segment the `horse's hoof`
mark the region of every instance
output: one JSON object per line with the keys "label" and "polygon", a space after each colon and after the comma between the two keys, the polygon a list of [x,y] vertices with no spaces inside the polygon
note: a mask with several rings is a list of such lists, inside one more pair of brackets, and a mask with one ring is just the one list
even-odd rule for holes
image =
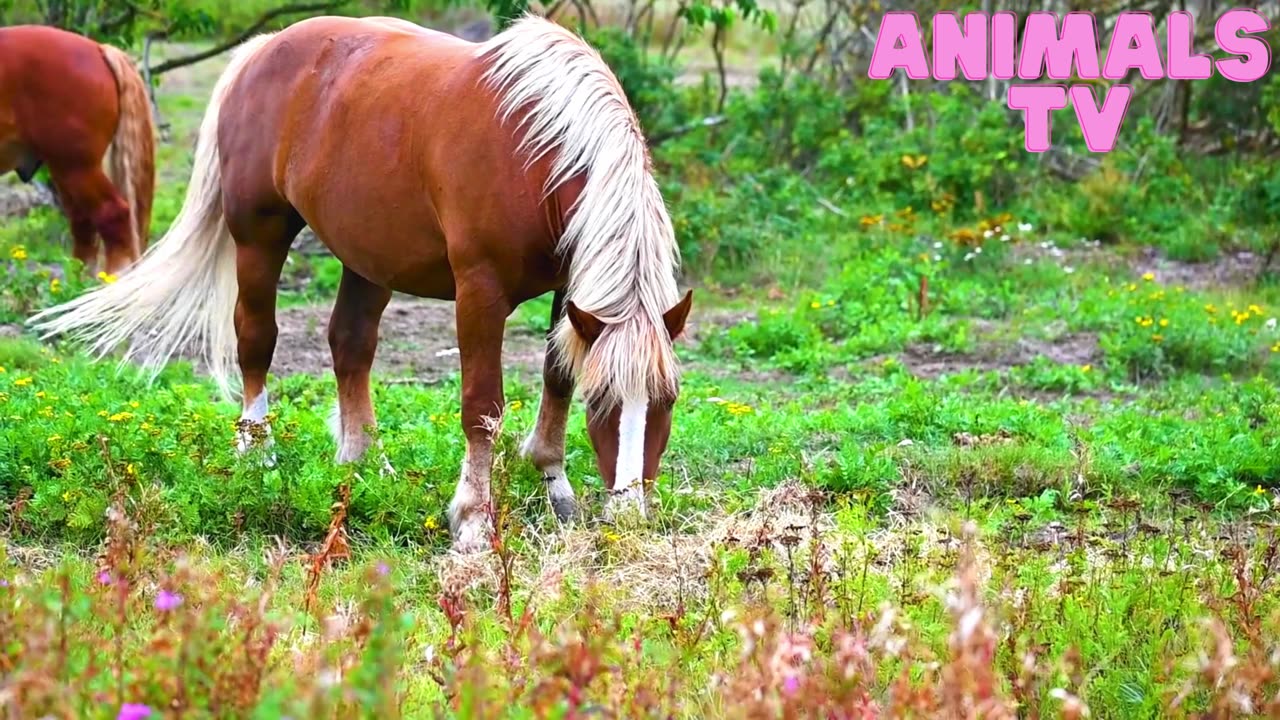
{"label": "horse's hoof", "polygon": [[577,504],[575,498],[571,495],[566,496],[552,496],[550,500],[554,514],[558,521],[565,524],[569,524],[576,518],[577,512]]}
{"label": "horse's hoof", "polygon": [[491,549],[492,532],[487,517],[481,516],[474,516],[451,524],[451,534],[453,538],[452,551],[458,554],[472,554],[481,552]]}

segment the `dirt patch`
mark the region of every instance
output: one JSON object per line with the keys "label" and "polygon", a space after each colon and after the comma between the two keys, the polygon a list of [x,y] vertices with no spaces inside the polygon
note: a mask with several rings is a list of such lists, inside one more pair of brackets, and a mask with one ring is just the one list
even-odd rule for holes
{"label": "dirt patch", "polygon": [[1156,281],[1166,285],[1181,286],[1198,290],[1227,287],[1239,287],[1253,284],[1262,266],[1263,258],[1253,252],[1245,251],[1225,252],[1213,260],[1201,263],[1191,263],[1169,259],[1156,249],[1147,247],[1142,249],[1140,256],[1133,263],[1135,275],[1153,274]]}
{"label": "dirt patch", "polygon": [[1080,365],[1098,363],[1101,358],[1097,335],[1090,333],[1073,333],[1050,340],[1023,338],[1006,347],[989,345],[972,353],[949,353],[936,346],[912,345],[899,355],[899,359],[908,370],[918,377],[931,380],[945,375],[974,370],[981,372],[992,371],[1006,371],[1029,363],[1042,357],[1059,364]]}
{"label": "dirt patch", "polygon": [[1169,258],[1158,248],[1144,245],[1129,252],[1123,252],[1116,248],[1103,246],[1099,241],[1089,241],[1079,246],[1061,249],[1049,241],[1016,245],[1010,253],[1014,263],[1049,259],[1065,268],[1078,268],[1090,266],[1112,274],[1116,268],[1128,268],[1127,275],[1137,278],[1150,272],[1156,282],[1170,286],[1179,286],[1195,290],[1248,286],[1254,283],[1262,266],[1263,258],[1257,254],[1246,250],[1225,251],[1214,259],[1203,262],[1187,262]]}
{"label": "dirt patch", "polygon": [[[442,379],[460,370],[456,333],[454,303],[397,296],[390,303],[381,320],[374,373],[390,376],[410,376],[429,382]],[[327,336],[331,304],[322,304],[287,308],[278,313],[279,336],[272,366],[272,373],[279,376],[302,374],[318,375],[332,372],[332,361]],[[540,374],[545,352],[545,338],[524,328],[508,326],[503,349],[504,368]]]}

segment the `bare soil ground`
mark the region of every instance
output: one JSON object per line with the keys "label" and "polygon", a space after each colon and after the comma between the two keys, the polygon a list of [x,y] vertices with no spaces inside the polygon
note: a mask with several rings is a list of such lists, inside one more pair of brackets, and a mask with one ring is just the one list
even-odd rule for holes
{"label": "bare soil ground", "polygon": [[[374,372],[381,375],[402,376],[409,375],[427,382],[444,378],[460,369],[457,347],[454,303],[397,296],[386,309],[381,322]],[[279,337],[272,367],[272,373],[281,376],[296,374],[322,374],[330,372],[332,364],[326,329],[332,306],[326,303],[282,309],[278,314]],[[504,343],[504,367],[540,374],[544,355],[545,339],[523,327],[508,325]]]}
{"label": "bare soil ground", "polygon": [[931,345],[913,345],[899,355],[899,359],[910,372],[924,380],[970,370],[987,371],[1002,371],[1030,363],[1040,356],[1057,363],[1067,365],[1085,365],[1099,362],[1101,358],[1097,336],[1091,333],[1076,333],[1049,340],[1022,338],[1010,345],[1002,346],[996,343],[986,343],[972,353],[950,353]]}

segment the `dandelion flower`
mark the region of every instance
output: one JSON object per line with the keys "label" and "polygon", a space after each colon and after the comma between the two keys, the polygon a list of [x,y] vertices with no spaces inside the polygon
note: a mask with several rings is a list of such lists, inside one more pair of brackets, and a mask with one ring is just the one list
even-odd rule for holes
{"label": "dandelion flower", "polygon": [[24,387],[29,386],[33,383],[33,378],[29,377],[25,377],[14,380],[13,385],[16,387]]}
{"label": "dandelion flower", "polygon": [[106,284],[111,284],[117,281],[117,276],[108,273],[104,271],[100,271],[97,275],[97,278]]}
{"label": "dandelion flower", "polygon": [[10,257],[14,260],[21,261],[27,259],[28,255],[24,247],[20,245],[13,248],[10,253]]}
{"label": "dandelion flower", "polygon": [[810,308],[813,309],[818,309],[822,306],[820,302],[815,300],[810,303]]}
{"label": "dandelion flower", "polygon": [[1091,364],[1085,364],[1080,367],[1081,372],[1086,374],[1090,372],[1092,368]]}
{"label": "dandelion flower", "polygon": [[1155,279],[1154,273],[1150,272],[1142,274],[1142,279],[1149,282]]}
{"label": "dandelion flower", "polygon": [[1170,321],[1166,318],[1161,318],[1159,321],[1159,326],[1162,327],[1168,327]]}

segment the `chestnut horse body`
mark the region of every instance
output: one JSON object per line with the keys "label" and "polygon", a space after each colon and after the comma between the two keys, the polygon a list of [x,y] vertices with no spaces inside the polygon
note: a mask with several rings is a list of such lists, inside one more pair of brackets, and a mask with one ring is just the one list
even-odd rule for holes
{"label": "chestnut horse body", "polygon": [[103,352],[131,340],[130,355],[155,366],[188,341],[201,342],[213,376],[225,379],[235,349],[243,378],[241,448],[251,447],[267,417],[266,377],[276,341],[276,284],[292,240],[308,225],[345,266],[329,330],[339,397],[335,428],[338,462],[354,461],[368,451],[374,416],[368,385],[381,315],[393,291],[455,301],[462,376],[462,421],[468,449],[449,515],[457,549],[486,547],[492,436],[503,409],[501,350],[505,320],[520,302],[554,291],[553,313],[538,420],[522,451],[543,471],[556,515],[567,520],[576,504],[564,465],[565,426],[575,382],[583,389],[598,467],[609,493],[605,510],[644,510],[644,483],[655,478],[668,437],[679,377],[672,344],[683,328],[692,296],[677,294],[675,237],[651,171],[643,135],[618,83],[598,55],[577,36],[545,20],[526,18],[485,44],[475,44],[391,18],[324,18],[309,19],[241,46],[216,87],[201,130],[188,198],[173,227],[129,276],[36,317],[45,332],[78,334]]}
{"label": "chestnut horse body", "polygon": [[154,181],[154,129],[145,85],[127,55],[117,49],[70,32],[43,26],[0,27],[0,175],[14,170],[27,183],[41,166],[48,166],[60,203],[70,222],[76,256],[92,271],[98,256],[97,237],[102,237],[107,272],[119,273],[139,258],[148,237]]}

